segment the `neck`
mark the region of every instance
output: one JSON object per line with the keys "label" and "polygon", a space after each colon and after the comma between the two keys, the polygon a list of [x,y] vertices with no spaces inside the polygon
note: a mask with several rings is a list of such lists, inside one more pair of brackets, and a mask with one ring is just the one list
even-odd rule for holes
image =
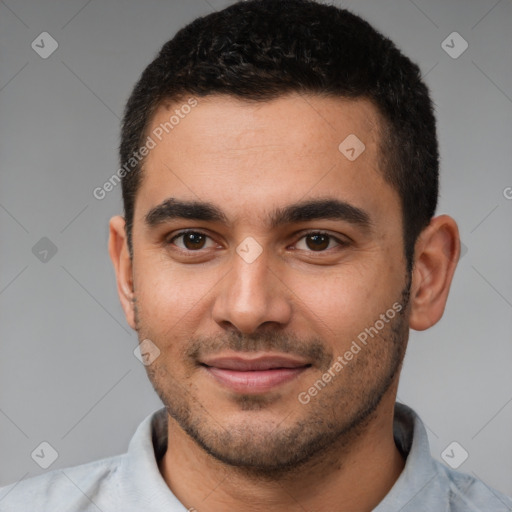
{"label": "neck", "polygon": [[272,509],[296,511],[311,510],[348,510],[356,512],[368,512],[374,509],[390,490],[402,471],[405,463],[393,440],[393,418],[395,394],[383,398],[374,414],[361,430],[333,446],[293,472],[276,478],[264,478],[221,463],[209,455],[200,447],[170,417],[168,424],[168,448],[159,465],[163,478],[179,500],[187,507],[198,511],[219,512],[240,509],[256,512]]}

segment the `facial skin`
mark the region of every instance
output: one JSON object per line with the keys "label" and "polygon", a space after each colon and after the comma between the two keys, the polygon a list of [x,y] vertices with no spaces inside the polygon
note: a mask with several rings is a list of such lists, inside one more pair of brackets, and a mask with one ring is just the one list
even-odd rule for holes
{"label": "facial skin", "polygon": [[[150,152],[144,164],[143,179],[136,199],[133,229],[133,261],[129,256],[122,217],[111,219],[110,253],[116,269],[120,297],[129,325],[157,346],[161,354],[147,367],[149,378],[169,413],[169,447],[159,467],[168,484],[182,502],[199,510],[223,510],[251,502],[253,511],[277,506],[292,510],[314,505],[315,510],[335,510],[343,503],[355,510],[371,510],[388,492],[405,464],[392,439],[392,417],[400,368],[410,329],[427,329],[441,318],[459,253],[456,222],[444,215],[433,219],[417,241],[413,274],[407,275],[402,236],[402,215],[398,193],[383,179],[380,140],[381,119],[370,101],[293,95],[254,105],[228,96],[207,96]],[[274,380],[278,370],[263,370],[261,379],[247,379],[248,372],[226,371],[224,358],[251,365],[268,357],[282,357],[287,369],[281,383]],[[168,216],[175,201],[210,203],[224,215],[223,221]],[[343,202],[342,217],[278,215],[289,206],[308,203],[312,215],[315,200]],[[345,355],[362,331],[378,324],[378,330],[339,371],[333,371],[334,362]],[[352,162],[338,150],[339,143],[353,133],[365,144],[365,150]],[[298,400],[299,393],[307,392],[330,368],[335,376],[305,404]],[[160,106],[147,133],[168,119],[178,104]],[[394,307],[401,310],[390,319],[385,313]],[[177,237],[185,230],[194,231],[195,237]],[[198,504],[198,488],[209,501]]]}

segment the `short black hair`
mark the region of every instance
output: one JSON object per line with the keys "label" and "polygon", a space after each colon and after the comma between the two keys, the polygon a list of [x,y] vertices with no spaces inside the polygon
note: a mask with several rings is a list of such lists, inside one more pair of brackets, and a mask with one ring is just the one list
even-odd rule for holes
{"label": "short black hair", "polygon": [[222,10],[197,19],[183,28],[163,46],[155,60],[146,68],[128,100],[124,115],[120,148],[121,166],[133,160],[133,168],[122,177],[122,188],[128,245],[132,254],[132,232],[135,200],[141,177],[142,163],[132,158],[144,143],[155,111],[163,102],[177,101],[190,96],[202,97],[215,94],[224,94],[250,101],[265,102],[293,92],[348,98],[366,98],[374,104],[382,119],[380,147],[384,177],[398,193],[401,199],[405,257],[411,271],[416,238],[433,217],[437,206],[439,156],[433,105],[419,67],[397,49],[394,43],[361,18],[347,10],[309,0],[250,0],[235,3]]}

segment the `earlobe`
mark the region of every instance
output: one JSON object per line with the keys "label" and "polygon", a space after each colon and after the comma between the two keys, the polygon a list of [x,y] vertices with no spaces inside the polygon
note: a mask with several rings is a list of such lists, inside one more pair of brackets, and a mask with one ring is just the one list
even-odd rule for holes
{"label": "earlobe", "polygon": [[110,220],[109,227],[110,232],[109,239],[109,253],[115,270],[119,297],[128,323],[135,330],[135,321],[134,300],[132,262],[129,251],[126,237],[124,217],[116,216]]}
{"label": "earlobe", "polygon": [[409,322],[411,328],[417,330],[424,330],[432,326],[440,320],[443,314],[451,284],[460,253],[460,243],[457,225],[453,219],[445,214],[432,219],[429,225],[424,229],[416,242],[410,300],[411,304],[411,312]]}

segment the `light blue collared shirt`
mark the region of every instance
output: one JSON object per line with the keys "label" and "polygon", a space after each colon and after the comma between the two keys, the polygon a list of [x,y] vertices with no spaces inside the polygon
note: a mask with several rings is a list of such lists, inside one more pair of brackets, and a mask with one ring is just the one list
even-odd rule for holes
{"label": "light blue collared shirt", "polygon": [[[201,512],[201,503],[180,503],[159,473],[158,460],[165,453],[167,436],[166,411],[162,408],[146,418],[139,426],[132,439],[127,453],[70,468],[54,470],[0,489],[0,512],[183,512],[194,508]],[[512,512],[512,500],[473,477],[453,470],[432,458],[425,427],[415,412],[405,405],[397,403],[395,408],[394,427],[395,443],[406,458],[405,468],[392,488],[373,512]]]}

